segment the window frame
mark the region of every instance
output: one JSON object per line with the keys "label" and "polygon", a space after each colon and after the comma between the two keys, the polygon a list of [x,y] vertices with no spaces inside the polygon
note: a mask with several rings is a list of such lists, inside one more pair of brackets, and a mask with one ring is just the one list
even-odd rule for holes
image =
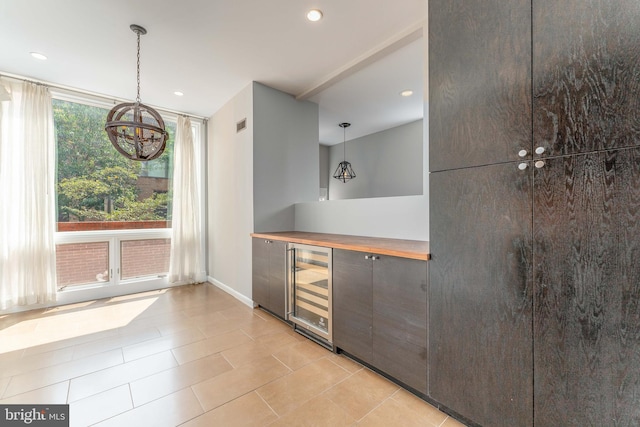
{"label": "window frame", "polygon": [[[55,231],[54,236],[54,245],[93,242],[109,242],[109,263],[110,277],[108,281],[81,285],[70,285],[57,290],[58,302],[64,304],[88,299],[101,298],[169,287],[168,272],[160,272],[149,275],[125,279],[121,279],[121,273],[120,247],[122,241],[154,239],[172,239],[172,228],[155,228],[151,229],[95,230],[87,231]],[[201,202],[201,227],[205,231],[206,221],[206,202],[205,198],[206,190],[205,168],[206,150],[206,133],[205,120],[191,117],[192,130],[194,137],[196,156],[199,160],[197,173],[200,191],[199,198]],[[82,94],[66,89],[52,89],[51,93],[53,99],[107,109],[111,109],[116,102],[111,99],[106,99],[96,95]],[[158,109],[165,121],[177,122],[178,114]],[[205,244],[204,240],[200,251],[205,254]]]}

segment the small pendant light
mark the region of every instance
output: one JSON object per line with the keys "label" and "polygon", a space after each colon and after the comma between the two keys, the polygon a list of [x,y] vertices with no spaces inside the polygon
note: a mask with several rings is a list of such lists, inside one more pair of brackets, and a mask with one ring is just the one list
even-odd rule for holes
{"label": "small pendant light", "polygon": [[139,161],[147,161],[155,159],[163,153],[168,137],[164,122],[159,113],[152,108],[141,103],[140,92],[140,36],[147,33],[146,29],[134,24],[129,27],[137,36],[137,95],[135,103],[122,103],[115,106],[108,114],[105,129],[112,144],[119,152],[129,159]]}
{"label": "small pendant light", "polygon": [[343,127],[343,161],[339,163],[337,168],[333,175],[333,177],[345,183],[350,180],[356,177],[356,175],[350,163],[346,161],[346,128],[350,126],[350,123],[341,123],[337,126]]}

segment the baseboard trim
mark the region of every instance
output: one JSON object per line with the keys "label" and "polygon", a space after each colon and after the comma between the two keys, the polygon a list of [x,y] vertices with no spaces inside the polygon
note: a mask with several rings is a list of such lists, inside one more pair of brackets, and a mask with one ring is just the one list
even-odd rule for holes
{"label": "baseboard trim", "polygon": [[207,277],[208,282],[219,288],[232,296],[244,304],[252,308],[256,306],[252,300],[244,295],[238,292],[234,289],[230,287],[210,276]]}

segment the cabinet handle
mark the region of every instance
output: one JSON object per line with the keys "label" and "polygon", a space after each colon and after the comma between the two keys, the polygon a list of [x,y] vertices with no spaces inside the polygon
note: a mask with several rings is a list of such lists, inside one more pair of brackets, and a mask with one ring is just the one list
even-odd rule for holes
{"label": "cabinet handle", "polygon": [[524,171],[528,167],[527,163],[523,162],[518,165],[518,169],[522,171]]}
{"label": "cabinet handle", "polygon": [[518,154],[519,157],[525,157],[527,154],[527,150],[526,150],[523,149],[519,151]]}
{"label": "cabinet handle", "polygon": [[371,256],[371,259],[374,260],[378,260],[381,258],[378,256]]}
{"label": "cabinet handle", "polygon": [[366,255],[364,256],[365,260],[373,259],[368,255]]}

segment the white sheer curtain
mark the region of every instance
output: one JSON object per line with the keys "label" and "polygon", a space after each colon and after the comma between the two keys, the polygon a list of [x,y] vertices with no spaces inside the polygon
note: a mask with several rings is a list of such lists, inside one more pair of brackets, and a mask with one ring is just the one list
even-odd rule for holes
{"label": "white sheer curtain", "polygon": [[178,120],[174,148],[172,232],[170,262],[169,281],[175,284],[197,283],[205,280],[204,266],[202,256],[202,243],[204,236],[204,231],[201,226],[200,203],[200,195],[196,152],[190,119],[179,115]]}
{"label": "white sheer curtain", "polygon": [[0,310],[18,306],[55,302],[56,292],[55,247],[54,241],[55,223],[55,143],[51,97],[48,88],[31,83],[0,79]]}

